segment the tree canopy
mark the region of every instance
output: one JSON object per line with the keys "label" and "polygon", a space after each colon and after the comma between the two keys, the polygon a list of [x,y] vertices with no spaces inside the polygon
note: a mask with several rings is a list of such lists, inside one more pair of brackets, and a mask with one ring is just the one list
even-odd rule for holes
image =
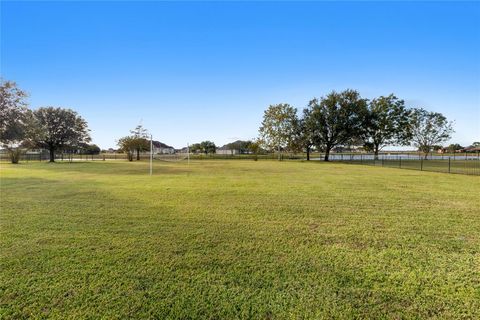
{"label": "tree canopy", "polygon": [[90,142],[89,130],[86,121],[74,111],[70,109],[57,108],[53,107],[43,107],[33,111],[35,121],[31,134],[31,139],[36,146],[49,150],[50,158],[50,162],[55,162],[55,151],[65,147],[73,148],[80,147],[81,144]]}
{"label": "tree canopy", "polygon": [[404,100],[398,99],[394,94],[387,96],[381,96],[370,101],[364,110],[361,136],[364,142],[365,149],[373,151],[376,158],[381,149],[386,146],[394,144],[401,145],[408,143],[410,129],[409,122],[409,113],[405,107]]}
{"label": "tree canopy", "polygon": [[28,95],[26,92],[18,88],[15,82],[0,80],[0,141],[3,147],[7,149],[12,163],[18,163],[21,150],[20,148],[26,137],[29,123],[31,120],[31,113],[27,106],[28,106],[26,99]]}
{"label": "tree canopy", "polygon": [[451,138],[451,135],[454,131],[452,122],[449,122],[443,114],[435,112],[430,112],[422,108],[417,108],[412,110],[410,120],[412,143],[415,146],[421,151],[425,153],[425,158],[430,151],[431,151],[433,146],[444,142]]}
{"label": "tree canopy", "polygon": [[292,145],[298,123],[297,113],[297,109],[288,104],[282,103],[283,104],[270,105],[268,109],[264,113],[262,124],[259,130],[260,134],[260,140],[263,146],[269,150],[273,150],[277,149],[279,152],[279,160],[280,158],[280,151],[287,148]]}
{"label": "tree canopy", "polygon": [[320,99],[315,98],[309,102],[308,110],[304,112],[308,115],[308,124],[307,128],[314,144],[321,150],[325,151],[325,156],[324,160],[328,162],[330,152],[334,147],[347,144],[352,137],[360,134],[362,123],[362,113],[366,107],[367,101],[361,97],[357,91],[349,89],[338,93],[333,91]]}

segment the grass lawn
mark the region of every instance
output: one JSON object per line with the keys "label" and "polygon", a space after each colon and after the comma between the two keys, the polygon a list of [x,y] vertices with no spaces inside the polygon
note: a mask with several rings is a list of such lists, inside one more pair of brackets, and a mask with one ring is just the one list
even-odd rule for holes
{"label": "grass lawn", "polygon": [[480,318],[480,177],[323,162],[229,161],[213,160],[175,163],[155,162],[154,177],[148,176],[147,162],[32,163],[16,165],[1,164],[0,267],[0,318],[102,318],[217,319],[248,318],[272,319],[323,318]]}

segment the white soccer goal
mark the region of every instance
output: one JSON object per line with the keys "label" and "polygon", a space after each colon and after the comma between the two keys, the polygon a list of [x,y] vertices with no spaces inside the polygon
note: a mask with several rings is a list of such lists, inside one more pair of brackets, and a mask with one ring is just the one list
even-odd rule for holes
{"label": "white soccer goal", "polygon": [[175,153],[173,154],[154,154],[153,157],[154,160],[164,161],[175,162],[183,161],[187,161],[188,157],[188,154],[186,153]]}

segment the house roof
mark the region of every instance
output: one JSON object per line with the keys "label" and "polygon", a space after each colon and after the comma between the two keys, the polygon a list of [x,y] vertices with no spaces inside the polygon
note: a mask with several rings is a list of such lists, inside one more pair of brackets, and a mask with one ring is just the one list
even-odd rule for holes
{"label": "house roof", "polygon": [[173,147],[165,144],[166,143],[163,143],[159,141],[152,141],[153,146],[157,148],[172,148],[173,150]]}
{"label": "house roof", "polygon": [[229,143],[217,148],[219,150],[232,150],[239,149],[236,147],[231,148],[233,147],[231,146],[238,146],[245,142],[245,141],[240,140],[236,140],[236,141]]}
{"label": "house roof", "polygon": [[480,147],[475,147],[472,145],[467,147],[463,150],[470,151],[480,151]]}

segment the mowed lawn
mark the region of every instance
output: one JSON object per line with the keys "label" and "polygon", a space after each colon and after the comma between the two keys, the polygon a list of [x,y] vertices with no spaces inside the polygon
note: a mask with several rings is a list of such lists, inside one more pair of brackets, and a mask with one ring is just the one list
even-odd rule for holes
{"label": "mowed lawn", "polygon": [[155,162],[153,177],[148,176],[148,162],[31,163],[16,165],[1,163],[0,318],[72,318],[242,319],[403,318],[480,319],[480,177],[322,162],[232,161],[211,160],[188,163]]}

